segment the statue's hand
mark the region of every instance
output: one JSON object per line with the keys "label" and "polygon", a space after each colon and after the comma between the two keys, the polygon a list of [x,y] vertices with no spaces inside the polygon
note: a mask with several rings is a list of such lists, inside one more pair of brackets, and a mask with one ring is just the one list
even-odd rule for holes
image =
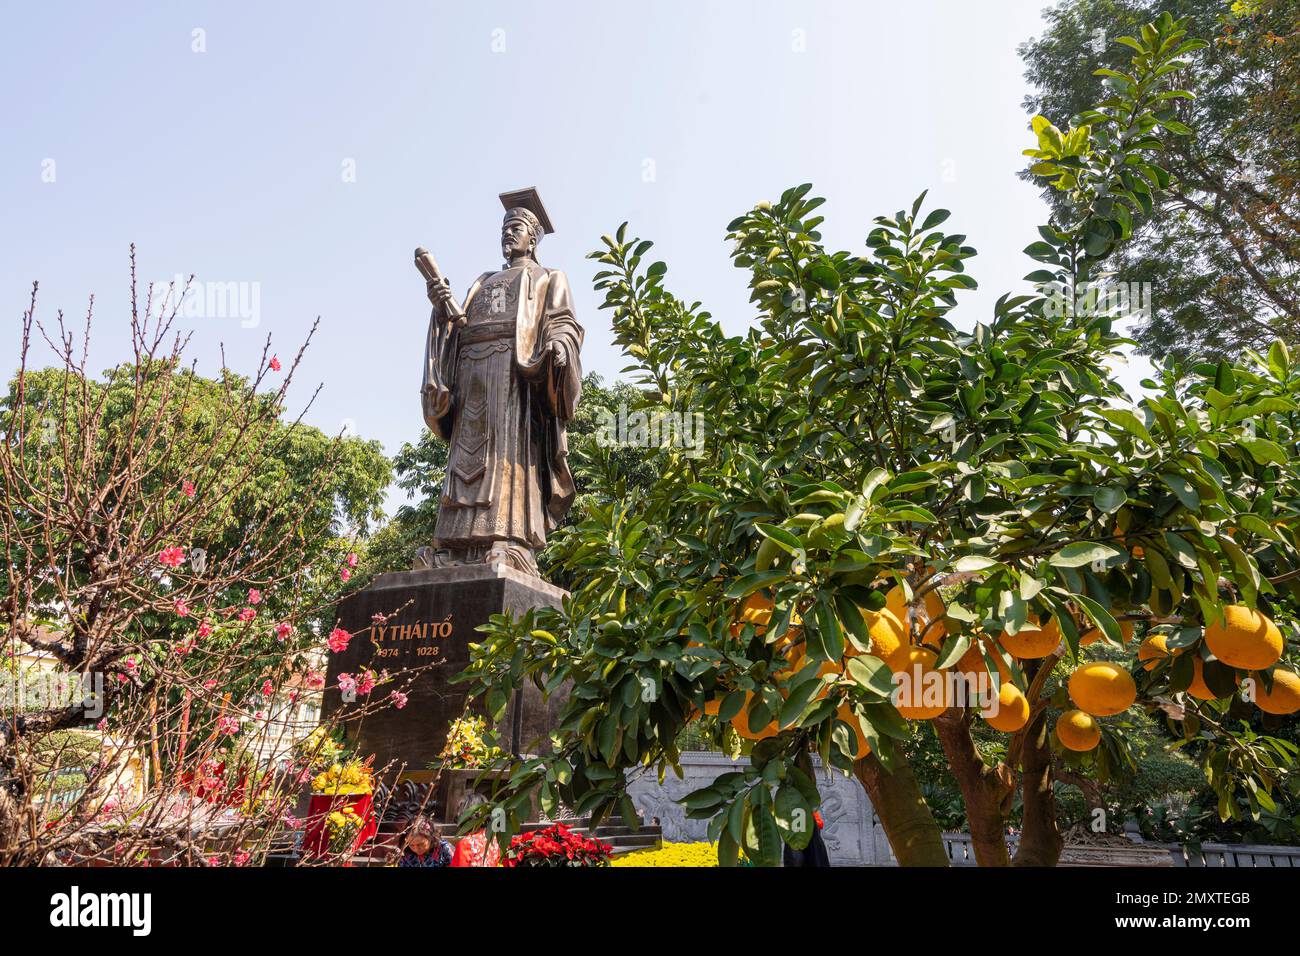
{"label": "statue's hand", "polygon": [[428,297],[433,305],[441,307],[448,314],[455,303],[454,293],[446,283],[436,280],[427,280],[426,287]]}
{"label": "statue's hand", "polygon": [[557,370],[563,370],[567,365],[567,352],[560,342],[552,342],[550,345],[551,359],[553,367]]}

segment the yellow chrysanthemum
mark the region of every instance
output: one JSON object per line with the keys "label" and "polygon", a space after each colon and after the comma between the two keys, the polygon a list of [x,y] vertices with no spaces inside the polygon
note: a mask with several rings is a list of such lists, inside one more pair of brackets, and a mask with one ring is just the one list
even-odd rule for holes
{"label": "yellow chrysanthemum", "polygon": [[611,865],[617,867],[714,867],[718,866],[716,844],[704,842],[664,843],[661,847],[635,851],[613,857]]}

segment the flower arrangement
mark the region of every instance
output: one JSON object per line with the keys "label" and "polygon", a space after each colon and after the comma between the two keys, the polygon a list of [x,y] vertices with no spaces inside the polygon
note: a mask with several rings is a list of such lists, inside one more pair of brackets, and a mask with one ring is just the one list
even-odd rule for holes
{"label": "flower arrangement", "polygon": [[313,778],[312,785],[313,793],[325,795],[360,795],[372,793],[374,788],[372,772],[370,767],[357,760],[350,760],[345,763],[334,763],[325,771]]}
{"label": "flower arrangement", "polygon": [[575,833],[563,824],[555,824],[549,827],[514,836],[501,864],[506,867],[577,867],[610,865],[611,847],[599,839],[584,837]]}
{"label": "flower arrangement", "polygon": [[364,822],[351,805],[329,813],[325,820],[325,828],[330,852],[335,853],[351,852],[356,836]]}
{"label": "flower arrangement", "polygon": [[446,769],[477,769],[489,766],[505,754],[496,744],[494,736],[488,729],[485,719],[480,716],[465,715],[451,722],[444,748],[435,762],[435,766]]}
{"label": "flower arrangement", "polygon": [[716,844],[705,842],[690,842],[688,843],[665,843],[660,847],[634,851],[615,858],[610,862],[613,867],[718,867]]}
{"label": "flower arrangement", "polygon": [[294,745],[294,754],[300,766],[319,767],[328,767],[343,759],[344,745],[337,740],[322,726],[316,726],[310,734]]}

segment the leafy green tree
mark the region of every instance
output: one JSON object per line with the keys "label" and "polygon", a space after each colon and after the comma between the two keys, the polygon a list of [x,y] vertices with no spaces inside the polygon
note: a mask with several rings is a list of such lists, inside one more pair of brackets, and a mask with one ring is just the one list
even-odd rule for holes
{"label": "leafy green tree", "polygon": [[[1189,19],[1192,35],[1214,38],[1207,47],[1187,54],[1187,65],[1176,73],[1178,85],[1196,94],[1195,99],[1169,100],[1178,107],[1164,121],[1168,129],[1195,134],[1173,138],[1161,161],[1171,180],[1158,195],[1146,196],[1131,217],[1132,240],[1114,247],[1103,262],[1123,282],[1151,282],[1153,310],[1139,320],[1133,334],[1146,353],[1183,359],[1238,357],[1244,347],[1262,351],[1278,336],[1294,346],[1300,338],[1300,142],[1296,118],[1300,113],[1300,7],[1296,0],[1066,0],[1045,12],[1048,30],[1021,50],[1034,91],[1025,102],[1030,112],[1061,117],[1075,116],[1108,94],[1123,95],[1130,81],[1124,58],[1133,51],[1106,41],[1142,26],[1164,12]],[[1044,193],[1058,213],[1067,211],[1069,197],[1049,187]]]}
{"label": "leafy green tree", "polygon": [[[683,798],[689,816],[707,820],[722,862],[778,863],[782,845],[806,846],[818,798],[810,758],[859,776],[902,864],[946,864],[940,831],[907,757],[919,721],[930,720],[960,790],[980,863],[1006,865],[1005,825],[1018,792],[1024,826],[1016,863],[1053,865],[1062,849],[1054,786],[1066,774],[1103,777],[1127,759],[1127,718],[1071,713],[1096,736],[1090,747],[1066,748],[1061,662],[1086,660],[1097,642],[1133,660],[1132,622],[1140,622],[1181,655],[1132,672],[1143,709],[1164,713],[1184,737],[1202,739],[1225,805],[1264,805],[1294,753],[1284,742],[1240,731],[1224,716],[1241,674],[1212,657],[1202,635],[1230,599],[1291,616],[1270,601],[1298,563],[1294,546],[1292,413],[1300,380],[1284,347],[1152,383],[1158,394],[1132,407],[1109,370],[1122,339],[1109,312],[1059,307],[1094,280],[1107,255],[1128,237],[1133,211],[1169,183],[1157,160],[1171,135],[1169,79],[1201,45],[1165,16],[1131,40],[1133,80],[1067,130],[1035,117],[1035,171],[1067,194],[1069,215],[1057,217],[1026,252],[1045,266],[1032,276],[1042,294],[1001,297],[990,320],[964,333],[949,319],[975,251],[922,201],[874,222],[864,255],[824,249],[809,185],[793,188],[730,223],[735,265],[747,271],[758,323],[744,336],[727,337],[709,315],[666,290],[664,262],[645,263],[652,245],[618,230],[594,256],[617,338],[664,409],[708,408],[709,433],[702,458],[664,451],[656,483],[642,494],[596,503],[553,545],[551,560],[575,582],[565,606],[492,621],[465,675],[498,715],[521,680],[567,690],[553,753],[518,763],[496,800],[515,824],[536,792],[544,809],[636,816],[623,787],[629,767],[676,767],[682,730],[703,713],[715,716],[725,748],[745,735],[750,764]],[[973,728],[982,704],[957,696],[970,680],[1025,707],[1001,748],[976,748]],[[1213,701],[1189,695],[1200,676],[1214,684]],[[1038,652],[1021,648],[1035,636],[1049,640]]]}

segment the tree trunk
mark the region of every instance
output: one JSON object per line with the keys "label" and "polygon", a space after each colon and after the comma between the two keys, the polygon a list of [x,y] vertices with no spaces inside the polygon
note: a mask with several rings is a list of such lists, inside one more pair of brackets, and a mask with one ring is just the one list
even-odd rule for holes
{"label": "tree trunk", "polygon": [[882,737],[894,751],[894,771],[888,771],[873,753],[854,763],[856,776],[865,788],[900,866],[948,866],[949,862],[942,840],[942,832],[926,804],[910,766],[893,741]]}
{"label": "tree trunk", "polygon": [[1006,843],[1006,821],[1014,791],[1014,785],[1010,769],[1000,761],[994,768],[986,765],[976,749],[970,731],[971,710],[951,708],[932,723],[962,793],[975,856],[979,866],[1009,866],[1010,858]]}
{"label": "tree trunk", "polygon": [[1020,841],[1013,866],[1057,866],[1063,845],[1063,840],[1059,829],[1053,788],[1052,759],[1048,734],[1047,708],[1043,706],[1034,716],[1025,731],[1022,755],[1022,797],[1024,822]]}

